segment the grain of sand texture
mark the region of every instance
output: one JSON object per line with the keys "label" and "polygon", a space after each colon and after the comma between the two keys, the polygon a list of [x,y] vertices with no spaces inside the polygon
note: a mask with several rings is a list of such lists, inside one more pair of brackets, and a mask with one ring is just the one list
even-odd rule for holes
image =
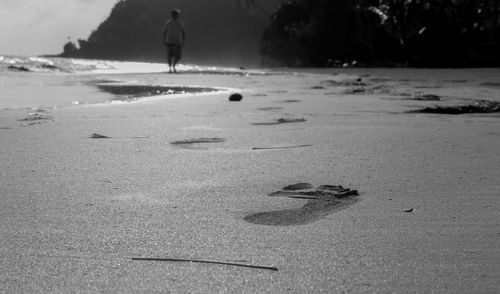
{"label": "grain of sand texture", "polygon": [[[243,101],[228,102],[229,93],[191,95],[129,103],[51,108],[32,116],[29,110],[0,110],[0,237],[0,292],[5,293],[152,293],[361,293],[497,293],[500,288],[500,113],[434,114],[412,112],[424,107],[464,105],[476,100],[500,101],[499,70],[348,69],[265,75],[136,74],[126,76],[138,81],[241,89]],[[288,185],[310,182],[311,186],[338,185],[360,192],[352,202],[333,201],[310,217],[294,224],[293,212],[310,213],[302,208],[312,199],[268,196]],[[287,210],[287,222],[254,223],[249,216]],[[434,94],[440,101],[410,99]],[[287,118],[295,123],[264,124]],[[169,262],[168,259],[196,260],[200,262]],[[180,148],[170,142],[183,142],[191,148]],[[93,133],[108,137],[104,140],[92,138]],[[230,264],[262,266],[254,268]]]}

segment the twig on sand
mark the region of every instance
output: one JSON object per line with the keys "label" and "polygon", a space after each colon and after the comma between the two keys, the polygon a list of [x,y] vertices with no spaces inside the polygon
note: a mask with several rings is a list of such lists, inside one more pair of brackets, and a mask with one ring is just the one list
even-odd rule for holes
{"label": "twig on sand", "polygon": [[184,145],[202,143],[221,143],[227,141],[223,138],[213,137],[215,138],[202,138],[192,139],[182,140],[170,142],[170,144],[175,145]]}
{"label": "twig on sand", "polygon": [[252,150],[267,150],[280,149],[284,149],[299,148],[313,146],[312,144],[304,144],[306,145],[302,145],[286,146],[280,146],[262,147],[253,147]]}
{"label": "twig on sand", "polygon": [[226,265],[243,267],[259,269],[263,269],[267,270],[278,271],[278,268],[276,267],[263,266],[253,265],[238,263],[227,262],[215,261],[204,260],[190,259],[165,258],[139,258],[135,257],[137,258],[132,258],[132,260],[139,261],[155,261],[176,262],[183,262],[202,263],[213,264]]}

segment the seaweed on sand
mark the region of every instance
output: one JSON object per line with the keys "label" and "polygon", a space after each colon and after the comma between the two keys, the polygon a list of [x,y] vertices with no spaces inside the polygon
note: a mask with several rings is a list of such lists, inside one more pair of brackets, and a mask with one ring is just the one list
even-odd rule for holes
{"label": "seaweed on sand", "polygon": [[471,113],[489,113],[500,112],[500,102],[488,100],[479,100],[472,103],[464,105],[442,106],[431,106],[421,108],[421,109],[409,111],[411,113],[424,113],[447,114],[456,115],[460,114]]}

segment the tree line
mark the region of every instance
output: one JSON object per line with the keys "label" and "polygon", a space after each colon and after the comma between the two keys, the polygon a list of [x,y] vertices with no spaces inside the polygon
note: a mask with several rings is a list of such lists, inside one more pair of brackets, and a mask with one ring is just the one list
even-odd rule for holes
{"label": "tree line", "polygon": [[271,15],[271,25],[264,31],[260,46],[260,52],[271,63],[276,62],[291,66],[335,66],[341,64],[357,64],[378,66],[401,65],[427,67],[496,66],[500,66],[499,25],[499,0],[314,0],[292,0],[281,5],[278,10]]}

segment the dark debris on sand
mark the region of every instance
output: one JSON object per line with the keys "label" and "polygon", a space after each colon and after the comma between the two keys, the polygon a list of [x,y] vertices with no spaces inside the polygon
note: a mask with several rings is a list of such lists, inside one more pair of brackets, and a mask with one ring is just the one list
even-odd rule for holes
{"label": "dark debris on sand", "polygon": [[365,95],[384,94],[389,94],[399,96],[403,96],[399,93],[396,93],[392,87],[387,85],[376,85],[374,86],[358,86],[350,87],[344,90],[342,93],[348,95]]}
{"label": "dark debris on sand", "polygon": [[481,86],[496,87],[500,87],[500,82],[485,82],[480,84]]}
{"label": "dark debris on sand", "polygon": [[363,82],[361,78],[358,78],[354,80],[342,80],[344,81],[328,80],[322,82],[322,83],[328,86],[341,87],[363,86],[367,86],[368,85],[364,82]]}
{"label": "dark debris on sand", "polygon": [[27,72],[31,71],[30,70],[30,69],[24,66],[22,66],[11,65],[7,67],[9,68],[8,69],[12,71]]}
{"label": "dark debris on sand", "polygon": [[454,115],[472,113],[489,113],[500,112],[500,102],[488,100],[479,100],[472,103],[464,105],[444,106],[434,106],[426,107],[416,110],[409,111],[409,113],[420,113],[443,114],[449,114]]}
{"label": "dark debris on sand", "polygon": [[296,103],[301,102],[301,100],[295,99],[286,99],[288,100],[283,100],[278,102],[285,103]]}
{"label": "dark debris on sand", "polygon": [[111,137],[103,135],[97,133],[93,133],[93,134],[89,136],[89,138],[96,139],[106,139],[111,138]]}
{"label": "dark debris on sand", "polygon": [[413,97],[414,98],[409,98],[410,100],[423,101],[441,101],[441,97],[437,95],[433,94],[420,94]]}

